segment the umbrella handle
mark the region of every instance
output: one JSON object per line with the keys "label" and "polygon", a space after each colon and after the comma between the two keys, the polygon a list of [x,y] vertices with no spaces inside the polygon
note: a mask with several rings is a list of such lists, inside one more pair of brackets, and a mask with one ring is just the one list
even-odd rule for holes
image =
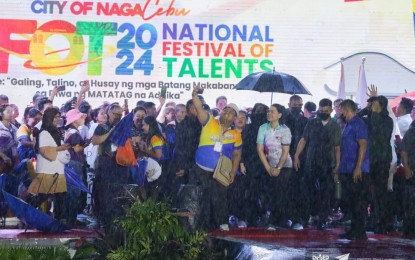
{"label": "umbrella handle", "polygon": [[[46,194],[50,194],[49,193],[52,189],[53,187],[56,183],[58,179],[59,175],[60,174],[56,172],[53,176],[53,181],[51,185],[51,186]],[[40,184],[39,187],[40,189]]]}

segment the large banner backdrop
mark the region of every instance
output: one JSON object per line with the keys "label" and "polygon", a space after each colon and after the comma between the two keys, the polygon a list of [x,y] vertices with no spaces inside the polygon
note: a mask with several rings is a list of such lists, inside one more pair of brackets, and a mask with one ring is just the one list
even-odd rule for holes
{"label": "large banner backdrop", "polygon": [[[234,86],[246,75],[255,72],[273,69],[294,75],[312,92],[313,96],[304,96],[305,100],[317,101],[323,97],[335,98],[340,78],[340,59],[344,57],[347,96],[353,97],[357,88],[358,72],[362,57],[366,58],[366,75],[368,82],[378,85],[380,92],[389,96],[397,96],[406,90],[413,91],[415,86],[415,0],[360,0],[192,0],[82,1],[0,0],[0,94],[8,95],[11,103],[24,107],[30,103],[33,95],[38,91],[47,95],[55,85],[65,85],[67,90],[59,93],[55,104],[60,105],[78,94],[83,80],[88,79],[91,83],[91,89],[86,98],[95,106],[104,101],[122,101],[127,98],[132,105],[139,100],[157,101],[161,86],[168,86],[167,99],[183,103],[190,98],[191,88],[200,85],[206,89],[204,95],[211,106],[217,96],[226,95],[229,101],[242,106],[251,106],[256,102],[270,102],[270,94],[235,90]],[[275,101],[286,105],[288,96],[283,94],[274,95]]]}

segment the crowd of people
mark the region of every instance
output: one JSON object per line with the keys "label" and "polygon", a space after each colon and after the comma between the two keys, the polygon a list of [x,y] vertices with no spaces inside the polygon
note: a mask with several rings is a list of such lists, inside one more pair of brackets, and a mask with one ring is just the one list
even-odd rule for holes
{"label": "crowd of people", "polygon": [[[183,187],[193,187],[199,191],[192,198],[198,206],[195,218],[196,228],[205,230],[217,228],[223,229],[262,226],[272,230],[278,227],[301,230],[305,226],[311,225],[322,231],[336,218],[351,222],[350,227],[341,237],[352,240],[366,240],[366,230],[373,228],[375,233],[387,234],[395,231],[402,220],[404,236],[415,238],[415,185],[413,174],[415,167],[415,127],[412,100],[403,97],[396,110],[396,116],[389,106],[387,98],[378,94],[374,85],[368,88],[368,104],[363,109],[350,99],[321,99],[318,104],[307,102],[304,106],[301,96],[291,95],[287,107],[281,104],[268,105],[257,103],[251,108],[243,110],[220,95],[212,108],[206,103],[199,88],[193,89],[192,98],[184,104],[177,104],[160,97],[158,106],[152,102],[141,100],[131,110],[127,103],[105,103],[93,109],[84,97],[90,86],[85,83],[77,99],[72,99],[59,108],[52,104],[59,88],[54,88],[50,97],[35,94],[32,105],[24,110],[23,120],[19,123],[19,109],[8,100],[7,93],[0,95],[0,172],[10,176],[14,184],[7,186],[10,192],[71,225],[76,224],[78,214],[83,212],[106,229],[112,226],[114,218],[123,214],[124,209],[117,200],[125,191],[125,185],[134,184],[142,186],[142,198],[167,201],[175,208],[180,207],[184,199]],[[229,187],[217,181],[212,177],[222,154],[230,159],[232,165],[229,171]],[[91,193],[87,194],[66,185],[65,168],[69,167],[87,183]],[[17,172],[18,165],[36,163],[36,173],[22,178]],[[132,146],[133,163],[126,163],[119,155],[129,141]]]}

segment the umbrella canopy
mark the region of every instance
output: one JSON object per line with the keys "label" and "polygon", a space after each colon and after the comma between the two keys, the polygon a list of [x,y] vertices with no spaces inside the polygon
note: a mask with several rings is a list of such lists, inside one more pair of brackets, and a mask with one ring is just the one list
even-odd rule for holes
{"label": "umbrella canopy", "polygon": [[76,189],[79,189],[87,193],[91,193],[90,192],[87,187],[81,179],[79,175],[76,173],[74,169],[67,165],[65,165],[64,169],[65,179],[66,177],[67,186],[70,186]]}
{"label": "umbrella canopy", "polygon": [[62,232],[70,228],[57,220],[50,216],[33,207],[22,200],[4,191],[2,191],[7,201],[9,206],[18,219],[28,226],[33,227],[41,231],[52,233],[57,233]]}
{"label": "umbrella canopy", "polygon": [[[0,192],[0,216],[1,218],[5,218],[7,213],[8,207],[7,201],[6,200],[2,194]],[[6,186],[6,182],[7,174],[1,174],[0,177],[0,190],[4,190]]]}
{"label": "umbrella canopy", "polygon": [[396,115],[396,109],[402,98],[408,98],[415,102],[415,92],[410,92],[408,93],[404,93],[406,94],[397,97],[390,102],[389,105],[395,113]]}
{"label": "umbrella canopy", "polygon": [[131,135],[131,130],[133,125],[133,121],[134,113],[133,111],[121,119],[121,121],[116,124],[113,129],[109,137],[109,138],[113,144],[120,146],[124,146],[127,140]]}
{"label": "umbrella canopy", "polygon": [[307,89],[298,79],[291,75],[273,70],[274,71],[257,72],[249,75],[242,79],[236,86],[236,90],[251,90],[261,92],[271,92],[293,94],[303,94],[312,95]]}

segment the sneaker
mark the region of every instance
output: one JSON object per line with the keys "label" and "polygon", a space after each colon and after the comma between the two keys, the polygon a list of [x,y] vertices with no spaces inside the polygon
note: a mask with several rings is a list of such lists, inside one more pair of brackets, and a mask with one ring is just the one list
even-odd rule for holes
{"label": "sneaker", "polygon": [[88,215],[82,214],[83,213],[79,214],[78,214],[76,218],[76,220],[83,223],[87,223],[88,221],[87,222]]}
{"label": "sneaker", "polygon": [[219,229],[222,231],[229,231],[229,225],[227,224],[223,224],[221,225],[220,225]]}
{"label": "sneaker", "polygon": [[86,219],[89,223],[93,223],[98,222],[97,218],[93,217],[94,216],[90,216]]}
{"label": "sneaker", "polygon": [[395,227],[400,229],[401,228],[403,227],[403,220],[398,221],[400,220],[396,220],[394,223],[394,225]]}
{"label": "sneaker", "polygon": [[300,224],[300,223],[296,223],[291,226],[291,228],[295,230],[303,230],[303,225]]}
{"label": "sneaker", "polygon": [[317,230],[322,230],[326,229],[327,225],[327,223],[323,222],[319,222],[317,225]]}
{"label": "sneaker", "polygon": [[267,228],[268,231],[275,231],[276,229],[276,227],[274,225],[270,224],[269,224]]}
{"label": "sneaker", "polygon": [[91,213],[92,213],[90,208],[88,206],[84,208],[82,212],[83,214],[87,215],[91,215]]}
{"label": "sneaker", "polygon": [[340,208],[335,210],[334,211],[333,209],[331,214],[330,217],[332,220],[333,221],[340,221],[344,216],[344,215]]}
{"label": "sneaker", "polygon": [[350,225],[351,223],[351,219],[346,217],[345,217],[339,221],[339,224],[344,225]]}
{"label": "sneaker", "polygon": [[228,220],[228,224],[230,228],[234,228],[238,227],[238,223],[239,223],[238,219],[235,215],[231,215]]}
{"label": "sneaker", "polygon": [[238,220],[238,224],[237,227],[240,228],[247,228],[247,223],[244,221],[240,220],[239,222]]}
{"label": "sneaker", "polygon": [[311,226],[315,224],[319,219],[319,217],[317,216],[311,216],[311,214],[308,221],[308,225],[312,225]]}

